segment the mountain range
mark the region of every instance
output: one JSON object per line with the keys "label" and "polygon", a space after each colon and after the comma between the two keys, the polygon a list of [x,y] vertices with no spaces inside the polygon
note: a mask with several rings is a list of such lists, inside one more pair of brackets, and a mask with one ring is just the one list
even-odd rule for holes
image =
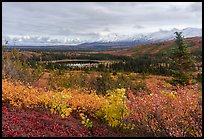
{"label": "mountain range", "polygon": [[[189,28],[191,27],[183,29],[178,29],[174,28],[170,30],[159,30],[159,31],[147,34],[126,35],[122,35],[116,34],[114,33],[105,35],[98,39],[97,41],[93,42],[88,42],[75,45],[59,44],[39,43],[34,43],[35,45],[27,43],[25,44],[19,44],[15,45],[15,47],[17,47],[25,49],[28,47],[28,48],[39,49],[43,48],[44,50],[46,46],[46,48],[53,49],[58,50],[56,49],[65,50],[85,50],[89,51],[100,50],[114,50],[128,48],[140,45],[153,43],[166,41],[175,39],[175,32],[182,32],[182,34],[185,38],[196,37],[201,37],[202,35],[202,29],[198,28]],[[10,46],[14,47],[11,43]],[[31,37],[27,37],[28,40]]]}
{"label": "mountain range", "polygon": [[[108,38],[113,38],[112,40],[102,39],[101,37],[101,41],[94,42],[90,43],[84,43],[79,45],[79,46],[90,47],[98,46],[103,47],[101,46],[108,47],[112,46],[116,48],[121,47],[130,47],[139,45],[143,44],[147,44],[151,43],[167,41],[167,40],[171,40],[175,39],[175,34],[173,34],[177,31],[178,32],[182,32],[182,35],[186,38],[194,37],[198,37],[202,36],[202,29],[196,28],[192,28],[188,27],[190,28],[181,29],[181,30],[174,28],[170,30],[161,30],[157,32],[150,33],[146,35],[140,34],[135,35],[131,36],[120,36],[116,34],[109,34],[110,37]],[[107,39],[107,36],[106,37]]]}
{"label": "mountain range", "polygon": [[[106,51],[96,52],[96,54],[107,54],[119,56],[126,56],[135,57],[139,57],[146,54],[148,55],[151,54],[162,54],[167,53],[173,48],[175,48],[175,41],[173,40],[170,40],[161,42],[154,43],[141,45],[125,49],[120,50],[116,50]],[[187,47],[190,51],[196,55],[201,55],[202,57],[202,37],[189,37],[184,39],[187,43]]]}

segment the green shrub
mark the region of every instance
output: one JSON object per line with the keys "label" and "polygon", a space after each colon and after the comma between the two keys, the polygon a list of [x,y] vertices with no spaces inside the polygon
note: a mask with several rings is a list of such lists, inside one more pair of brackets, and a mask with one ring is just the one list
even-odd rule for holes
{"label": "green shrub", "polygon": [[43,68],[41,66],[37,66],[39,67],[33,69],[29,64],[29,63],[26,62],[26,58],[20,55],[19,50],[16,49],[12,49],[10,52],[8,51],[5,52],[3,49],[2,56],[2,66],[3,78],[5,77],[9,78],[13,80],[19,80],[23,82],[32,83],[37,80],[41,76],[43,72]]}
{"label": "green shrub", "polygon": [[109,126],[111,127],[121,129],[119,128],[125,129],[130,128],[128,129],[133,128],[133,127],[134,126],[129,123],[125,123],[125,119],[129,116],[130,113],[129,110],[126,105],[127,98],[126,96],[126,92],[124,88],[120,89],[117,89],[113,91],[107,91],[107,93],[105,96],[105,97],[107,100],[106,104],[103,105],[102,109],[97,112],[96,115],[100,117],[102,117],[107,121]]}
{"label": "green shrub", "polygon": [[202,82],[202,73],[198,73],[197,76],[196,80],[199,82]]}
{"label": "green shrub", "polygon": [[96,87],[97,94],[101,95],[105,95],[107,90],[111,89],[111,84],[112,86],[113,80],[111,78],[109,73],[107,72],[105,72],[100,75],[102,76],[100,76],[95,79],[97,80]]}

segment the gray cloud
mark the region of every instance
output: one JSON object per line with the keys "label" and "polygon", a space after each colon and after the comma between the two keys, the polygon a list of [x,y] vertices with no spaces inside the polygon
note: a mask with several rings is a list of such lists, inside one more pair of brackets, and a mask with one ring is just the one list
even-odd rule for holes
{"label": "gray cloud", "polygon": [[105,27],[103,31],[110,32],[110,30],[107,26],[106,29]]}
{"label": "gray cloud", "polygon": [[96,39],[100,38],[100,34],[104,32],[124,34],[122,33],[130,34],[137,33],[134,29],[139,29],[136,31],[146,32],[152,32],[160,28],[195,27],[202,27],[202,3],[200,2],[191,3],[187,2],[177,3],[167,2],[161,3],[163,2],[129,2],[125,3],[115,2],[76,2],[78,3],[70,2],[65,3],[59,2],[60,3],[52,2],[47,3],[41,2],[40,3],[34,2],[15,2],[11,3],[3,2],[2,9],[2,31],[3,35],[20,35],[53,36],[61,36],[73,38],[73,37],[82,39]]}
{"label": "gray cloud", "polygon": [[197,12],[202,13],[199,11],[202,11],[202,3],[200,2],[195,2],[188,7],[186,8],[189,9],[193,12]]}
{"label": "gray cloud", "polygon": [[143,29],[145,27],[140,25],[136,25],[132,27],[138,29]]}

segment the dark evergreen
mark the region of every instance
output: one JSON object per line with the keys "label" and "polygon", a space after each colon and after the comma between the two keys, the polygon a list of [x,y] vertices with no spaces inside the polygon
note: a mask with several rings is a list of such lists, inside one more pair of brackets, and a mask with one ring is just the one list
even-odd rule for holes
{"label": "dark evergreen", "polygon": [[174,78],[169,82],[174,85],[179,84],[184,85],[189,83],[189,80],[193,80],[192,73],[194,70],[195,65],[195,61],[192,55],[188,49],[187,50],[188,44],[184,41],[184,37],[182,36],[182,32],[175,32],[176,36],[175,45],[176,43],[176,48],[172,49],[169,56],[170,63],[172,75]]}

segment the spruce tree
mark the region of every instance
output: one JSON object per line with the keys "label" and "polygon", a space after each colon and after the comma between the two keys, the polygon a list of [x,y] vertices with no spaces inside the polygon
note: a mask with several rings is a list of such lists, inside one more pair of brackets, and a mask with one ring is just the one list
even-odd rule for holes
{"label": "spruce tree", "polygon": [[178,84],[184,85],[185,84],[189,84],[189,81],[192,80],[192,73],[194,70],[193,66],[194,68],[195,61],[192,55],[188,49],[187,48],[187,44],[184,40],[184,37],[182,36],[182,32],[175,32],[176,36],[176,38],[175,42],[176,48],[172,49],[171,53],[170,51],[170,57],[169,55],[170,60],[171,70],[173,78],[171,81],[171,84],[175,85]]}

